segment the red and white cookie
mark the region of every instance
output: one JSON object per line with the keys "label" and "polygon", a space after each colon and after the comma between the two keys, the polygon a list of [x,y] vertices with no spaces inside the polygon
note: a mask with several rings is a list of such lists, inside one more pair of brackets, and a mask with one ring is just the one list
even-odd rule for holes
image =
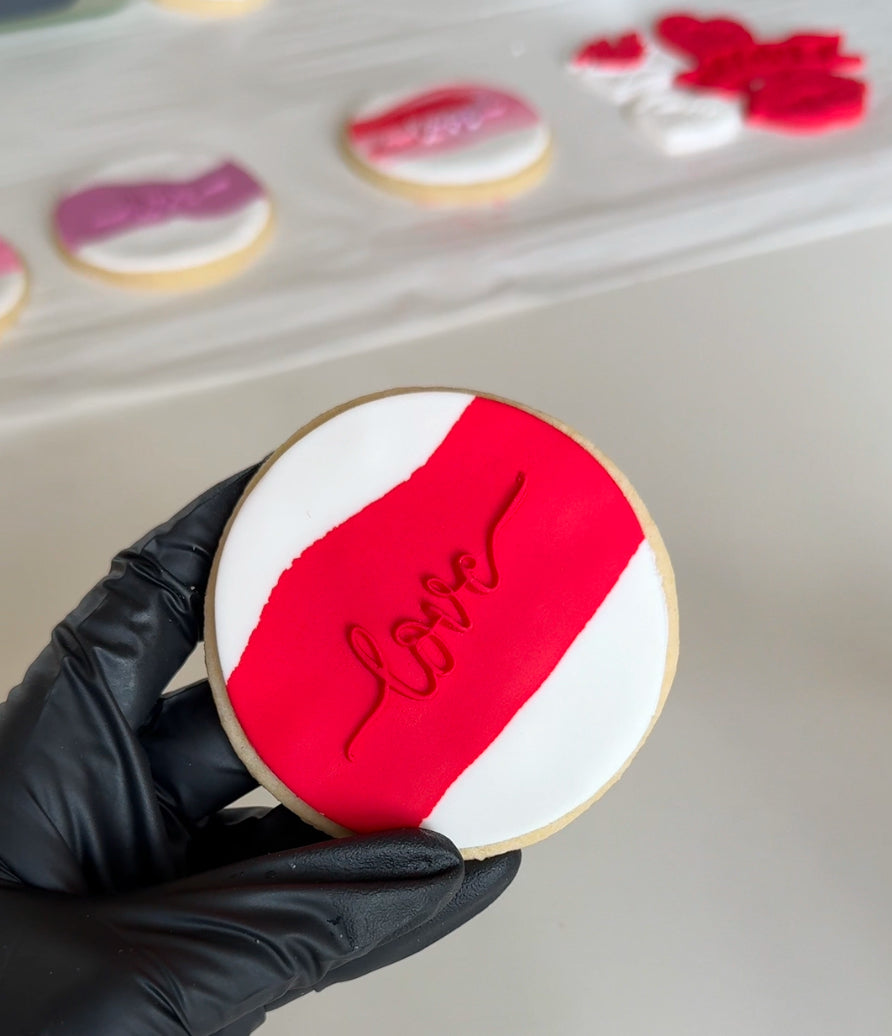
{"label": "red and white cookie", "polygon": [[334,835],[419,825],[449,835],[469,858],[480,858],[539,840],[568,823],[617,779],[655,723],[672,681],[677,654],[677,610],[671,566],[657,530],[628,482],[605,458],[567,429],[516,404],[461,391],[413,390],[360,400],[328,413],[299,432],[263,465],[240,502],[221,541],[207,595],[207,665],[223,724],[246,766],[276,797],[311,823]]}
{"label": "red and white cookie", "polygon": [[27,300],[28,290],[28,275],[24,264],[18,253],[6,240],[0,237],[0,335],[16,322]]}
{"label": "red and white cookie", "polygon": [[230,159],[204,155],[165,153],[135,158],[106,167],[73,188],[58,202],[54,214],[55,238],[64,257],[79,268],[124,286],[178,290],[204,286],[233,276],[250,263],[265,247],[273,224],[272,202],[265,188],[250,172]]}
{"label": "red and white cookie", "polygon": [[539,113],[524,99],[506,90],[478,84],[459,83],[391,96],[369,103],[348,122],[344,132],[344,151],[356,171],[379,186],[422,202],[465,203],[497,201],[525,191],[542,180],[550,160],[551,133]]}

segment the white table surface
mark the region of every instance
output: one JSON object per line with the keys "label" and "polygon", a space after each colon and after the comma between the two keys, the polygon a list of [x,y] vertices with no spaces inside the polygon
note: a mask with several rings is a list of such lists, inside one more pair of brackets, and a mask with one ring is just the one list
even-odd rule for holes
{"label": "white table surface", "polygon": [[56,620],[103,571],[111,554],[214,480],[258,458],[318,411],[359,394],[401,384],[464,384],[513,397],[561,416],[603,448],[632,478],[661,527],[677,569],[683,651],[676,685],[654,734],[619,785],[572,827],[528,851],[517,882],[487,914],[420,956],[350,985],[306,998],[273,1016],[264,1033],[477,1033],[489,1036],[754,1036],[878,1036],[892,1031],[892,751],[892,547],[892,293],[892,233],[887,228],[721,265],[232,387],[49,425],[0,441],[0,687],[14,684]]}
{"label": "white table surface", "polygon": [[[272,0],[251,17],[212,21],[180,17],[147,0],[132,0],[119,15],[0,40],[0,140],[0,231],[21,248],[33,274],[32,305],[0,349],[0,437],[63,413],[74,415],[110,401],[158,398],[181,386],[237,385],[245,376],[283,372],[419,336],[742,254],[892,221],[892,5],[867,0],[750,0],[736,7],[763,40],[807,29],[844,30],[848,48],[865,55],[871,108],[858,127],[808,139],[749,129],[727,149],[670,159],[636,136],[618,109],[580,87],[564,68],[568,56],[589,36],[649,26],[672,5],[663,0]],[[122,291],[72,272],[57,255],[47,231],[57,197],[108,163],[135,155],[180,149],[232,156],[246,163],[269,187],[276,206],[277,232],[266,254],[240,278],[209,291],[172,296]],[[553,129],[555,164],[541,187],[506,206],[459,211],[422,208],[374,189],[345,167],[337,143],[344,119],[371,95],[458,79],[498,83],[529,96]],[[698,11],[727,11],[727,0],[697,0]]]}

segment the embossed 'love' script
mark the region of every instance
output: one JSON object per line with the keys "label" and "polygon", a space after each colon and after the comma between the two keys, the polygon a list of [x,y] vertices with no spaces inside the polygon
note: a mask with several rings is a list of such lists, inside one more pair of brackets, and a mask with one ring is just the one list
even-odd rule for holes
{"label": "embossed 'love' script", "polygon": [[378,687],[377,699],[372,709],[352,733],[345,747],[346,759],[354,761],[357,740],[393,694],[420,702],[437,694],[441,678],[450,674],[455,668],[455,657],[445,638],[446,633],[464,635],[473,630],[473,621],[468,608],[469,594],[486,595],[498,589],[501,583],[496,550],[499,534],[521,506],[527,490],[525,473],[519,473],[514,486],[487,533],[485,550],[487,571],[481,572],[481,559],[469,553],[461,553],[454,559],[452,582],[432,575],[420,581],[427,595],[419,602],[423,618],[404,620],[395,624],[385,650],[368,630],[357,624],[348,628],[347,637],[352,652],[365,669],[375,677]]}

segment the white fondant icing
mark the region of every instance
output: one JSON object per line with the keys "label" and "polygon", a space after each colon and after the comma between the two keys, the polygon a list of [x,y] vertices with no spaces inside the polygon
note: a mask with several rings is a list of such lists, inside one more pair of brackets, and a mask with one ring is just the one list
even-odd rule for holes
{"label": "white fondant icing", "polygon": [[516,838],[554,822],[590,799],[621,769],[646,733],[658,708],[666,664],[669,627],[667,607],[661,577],[652,548],[644,541],[603,603],[537,692],[518,711],[494,742],[459,776],[422,825],[446,835],[462,847],[484,846]]}
{"label": "white fondant icing", "polygon": [[424,157],[399,157],[377,167],[379,171],[395,178],[426,186],[467,186],[503,180],[519,174],[537,162],[549,147],[550,133],[546,126],[541,123],[475,142],[463,148],[447,151]]}
{"label": "white fondant icing", "polygon": [[23,269],[0,274],[0,319],[6,317],[22,300],[26,289],[27,279]]}
{"label": "white fondant icing", "polygon": [[314,542],[404,481],[430,458],[474,397],[470,394],[451,392],[424,392],[389,396],[347,410],[313,430],[284,453],[246,497],[230,529],[218,563],[215,596],[215,623],[218,657],[226,680],[237,664],[266,603],[282,572]]}
{"label": "white fondant icing", "polygon": [[[519,175],[542,158],[550,146],[551,133],[541,117],[537,123],[463,142],[461,146],[447,149],[435,149],[426,154],[397,155],[378,161],[369,158],[347,141],[350,151],[360,163],[381,174],[421,186],[438,187],[463,187],[500,181]],[[370,118],[402,103],[421,91],[409,91],[375,99],[353,117],[357,120]]]}
{"label": "white fondant icing", "polygon": [[618,68],[603,64],[578,65],[571,60],[567,68],[581,84],[600,96],[617,105],[626,104],[638,97],[649,93],[668,90],[676,74],[685,67],[681,61],[652,43],[648,43],[648,49],[641,64],[628,68]]}
{"label": "white fondant icing", "polygon": [[743,130],[744,122],[742,108],[739,100],[683,89],[672,89],[660,92],[645,93],[623,109],[627,119],[651,144],[667,155],[678,156],[697,153],[726,145],[734,141]]}
{"label": "white fondant icing", "polygon": [[[238,210],[224,215],[197,219],[181,217],[134,229],[82,245],[74,252],[78,259],[96,268],[117,274],[144,274],[177,272],[203,266],[239,253],[254,243],[268,225],[272,212],[270,198],[264,195],[252,200]],[[131,159],[106,167],[67,193],[72,194],[99,184],[148,182],[154,180],[187,181],[201,176],[223,164],[225,158],[167,153]]]}

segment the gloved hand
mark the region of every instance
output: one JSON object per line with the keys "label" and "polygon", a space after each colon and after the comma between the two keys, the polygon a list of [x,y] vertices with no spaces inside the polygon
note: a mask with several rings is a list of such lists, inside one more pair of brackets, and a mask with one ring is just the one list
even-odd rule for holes
{"label": "gloved hand", "polygon": [[314,989],[359,976],[416,952],[477,914],[507,887],[519,866],[519,853],[465,866],[449,840],[421,830],[329,841],[280,806],[268,811],[222,808],[255,786],[225,738],[206,682],[160,697],[201,636],[203,601],[210,566],[223,526],[252,472],[245,472],[219,485],[113,560],[110,573],[54,631],[50,642],[0,709],[0,1032],[9,1036],[245,1036],[260,1026],[268,1010]]}

